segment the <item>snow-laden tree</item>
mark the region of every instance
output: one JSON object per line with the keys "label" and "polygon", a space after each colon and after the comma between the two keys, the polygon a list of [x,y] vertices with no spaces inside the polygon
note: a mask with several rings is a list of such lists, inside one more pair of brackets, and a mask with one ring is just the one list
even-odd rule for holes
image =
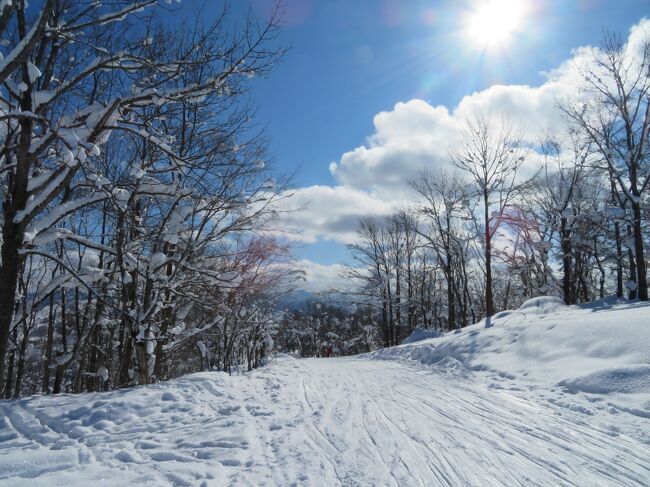
{"label": "snow-laden tree", "polygon": [[418,182],[412,184],[422,200],[417,210],[424,223],[419,232],[428,247],[435,253],[437,262],[445,278],[447,319],[447,328],[451,330],[468,324],[468,313],[472,300],[469,292],[467,278],[469,233],[463,224],[470,216],[470,193],[465,182],[457,175],[442,172],[436,175],[428,173],[422,174]]}
{"label": "snow-laden tree", "polygon": [[304,357],[322,356],[331,345],[335,355],[349,355],[367,352],[376,348],[380,343],[380,331],[374,321],[374,313],[372,308],[347,302],[338,302],[329,296],[316,296],[297,306],[285,310],[281,324],[278,343],[282,350]]}
{"label": "snow-laden tree", "polygon": [[650,185],[650,32],[641,32],[628,44],[615,35],[608,35],[600,49],[594,50],[591,59],[580,68],[585,84],[585,89],[580,99],[564,107],[564,111],[579,129],[583,131],[600,153],[621,208],[626,211],[632,237],[628,247],[633,255],[634,272],[629,284],[633,296],[645,301],[648,297],[647,269],[644,239],[647,217],[644,211],[644,204]]}
{"label": "snow-laden tree", "polygon": [[[356,288],[346,293],[354,302],[370,312],[385,347],[398,344],[418,327],[448,327],[449,321],[446,302],[441,295],[446,286],[439,274],[442,265],[431,245],[428,223],[412,208],[381,217],[365,218],[360,221],[357,231],[357,242],[348,246],[354,263],[347,268],[346,277],[357,284]],[[453,264],[460,266],[455,272],[462,276],[464,265],[459,257]],[[453,292],[465,292],[462,285]]]}
{"label": "snow-laden tree", "polygon": [[[0,35],[4,41],[0,71],[1,188],[3,200],[0,281],[0,372],[4,371],[9,347],[15,354],[23,342],[43,347],[43,391],[51,390],[50,371],[55,371],[54,391],[60,390],[65,378],[75,391],[94,383],[126,385],[136,380],[144,384],[160,376],[171,334],[214,290],[240,281],[245,270],[238,266],[238,251],[273,218],[270,206],[284,183],[272,181],[264,163],[265,142],[252,124],[253,111],[244,98],[250,78],[265,74],[281,53],[267,46],[276,34],[275,17],[261,27],[248,19],[237,29],[225,11],[210,21],[203,10],[193,12],[193,21],[169,20],[185,8],[154,0],[127,2],[48,0],[29,6],[24,0],[11,0],[0,5]],[[30,341],[31,329],[39,323],[47,330]]]}

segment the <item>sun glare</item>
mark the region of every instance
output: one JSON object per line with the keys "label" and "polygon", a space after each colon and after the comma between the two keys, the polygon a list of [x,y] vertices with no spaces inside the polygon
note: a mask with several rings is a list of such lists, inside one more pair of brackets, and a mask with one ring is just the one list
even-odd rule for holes
{"label": "sun glare", "polygon": [[472,42],[481,48],[491,48],[500,47],[507,43],[515,33],[521,29],[525,15],[525,0],[480,0],[468,15],[466,26],[467,33]]}

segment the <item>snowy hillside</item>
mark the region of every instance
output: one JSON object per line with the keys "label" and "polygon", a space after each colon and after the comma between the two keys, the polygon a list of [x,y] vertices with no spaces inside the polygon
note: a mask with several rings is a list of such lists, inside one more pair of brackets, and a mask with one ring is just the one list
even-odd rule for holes
{"label": "snowy hillside", "polygon": [[534,485],[631,486],[650,485],[650,305],[602,301],[586,307],[567,307],[552,298],[538,298],[511,312],[506,312],[461,331],[358,357],[298,360],[279,355],[272,364],[247,376],[228,376],[222,373],[199,373],[162,384],[102,394],[67,395],[0,402],[0,485],[60,485],[71,486],[104,485],[245,485],[349,486],[368,485]]}

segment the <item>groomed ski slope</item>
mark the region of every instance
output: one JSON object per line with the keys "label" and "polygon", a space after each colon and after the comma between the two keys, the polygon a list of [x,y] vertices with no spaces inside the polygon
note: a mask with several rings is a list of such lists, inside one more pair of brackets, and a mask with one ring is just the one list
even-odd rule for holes
{"label": "groomed ski slope", "polygon": [[487,325],[485,321],[459,332],[353,358],[297,360],[284,356],[250,375],[230,377],[222,373],[200,373],[163,384],[112,393],[39,397],[0,402],[0,485],[87,486],[111,485],[300,486],[337,486],[532,485],[627,486],[650,485],[650,306],[602,301],[586,307],[566,307],[553,298],[537,298],[516,311],[499,314]]}

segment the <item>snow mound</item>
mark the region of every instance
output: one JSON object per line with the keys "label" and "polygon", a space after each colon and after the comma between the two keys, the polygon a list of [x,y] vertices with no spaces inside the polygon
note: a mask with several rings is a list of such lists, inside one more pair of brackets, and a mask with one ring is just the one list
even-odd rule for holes
{"label": "snow mound", "polygon": [[622,393],[626,394],[641,393],[650,393],[650,364],[605,369],[570,380],[561,381],[560,385],[564,386],[571,393],[583,392],[597,394]]}
{"label": "snow mound", "polygon": [[432,365],[438,373],[442,373],[453,376],[465,377],[465,378],[469,377],[471,372],[459,361],[452,357],[446,357]]}
{"label": "snow mound", "polygon": [[419,329],[415,329],[401,344],[406,344],[418,342],[425,340],[442,336],[441,332],[433,330]]}
{"label": "snow mound", "polygon": [[518,311],[526,314],[527,315],[534,315],[541,316],[561,312],[566,306],[565,302],[561,299],[557,297],[547,296],[542,296],[527,300],[519,307]]}

